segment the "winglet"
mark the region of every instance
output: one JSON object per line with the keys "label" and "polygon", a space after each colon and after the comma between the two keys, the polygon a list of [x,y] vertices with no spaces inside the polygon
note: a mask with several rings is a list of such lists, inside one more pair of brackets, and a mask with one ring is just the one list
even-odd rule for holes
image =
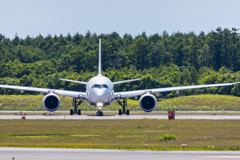
{"label": "winglet", "polygon": [[98,74],[101,75],[101,39],[99,39],[99,63],[98,70],[99,68]]}

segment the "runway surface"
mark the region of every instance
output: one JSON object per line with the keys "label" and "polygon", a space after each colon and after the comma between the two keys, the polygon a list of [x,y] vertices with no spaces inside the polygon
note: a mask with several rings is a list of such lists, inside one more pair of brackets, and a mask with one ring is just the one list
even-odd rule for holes
{"label": "runway surface", "polygon": [[55,160],[53,159],[60,160],[116,160],[129,159],[136,160],[134,159],[141,160],[157,160],[161,159],[168,160],[196,160],[194,159],[201,160],[218,159],[229,160],[236,159],[240,159],[240,152],[224,151],[211,152],[201,151],[200,152],[194,151],[195,152],[189,151],[172,151],[166,152],[168,151],[138,151],[116,150],[110,150],[88,149],[52,149],[26,148],[0,148],[0,160],[12,160],[13,156],[15,160]]}
{"label": "runway surface", "polygon": [[[108,115],[102,116],[84,115],[78,116],[80,115],[69,116],[71,115],[56,115],[48,116],[50,115],[45,116],[41,115],[28,115],[24,116],[20,115],[0,115],[0,119],[21,119],[24,117],[27,119],[35,120],[38,119],[42,119],[47,120],[51,119],[60,120],[66,119],[67,120],[78,120],[91,119],[104,120],[109,119],[107,120],[122,119],[168,119],[168,115],[125,115],[120,116],[118,115]],[[176,114],[175,119],[197,119],[216,120],[240,120],[240,116],[238,115],[195,115],[177,115]]]}

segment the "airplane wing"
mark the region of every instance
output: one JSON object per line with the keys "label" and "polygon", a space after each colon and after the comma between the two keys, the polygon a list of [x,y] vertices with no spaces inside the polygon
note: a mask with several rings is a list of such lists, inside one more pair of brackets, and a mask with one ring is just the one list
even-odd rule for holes
{"label": "airplane wing", "polygon": [[66,79],[59,78],[59,80],[70,82],[81,84],[87,85],[87,82],[78,81]]}
{"label": "airplane wing", "polygon": [[136,81],[140,80],[140,78],[137,79],[127,80],[115,82],[113,82],[113,85],[125,83]]}
{"label": "airplane wing", "polygon": [[35,92],[48,93],[54,93],[54,94],[66,96],[74,98],[85,98],[87,99],[86,93],[84,92],[78,92],[72,91],[60,90],[52,89],[42,88],[28,87],[24,86],[20,86],[4,85],[0,85],[0,88],[13,89],[15,89],[23,91],[31,91]]}
{"label": "airplane wing", "polygon": [[131,91],[119,92],[115,92],[113,98],[113,99],[118,98],[129,98],[141,95],[148,93],[159,93],[164,92],[177,91],[181,90],[196,89],[202,88],[215,87],[225,86],[229,86],[237,84],[239,84],[240,82],[237,82],[233,83],[229,83],[213,84],[199,85],[187,86],[173,87],[161,88],[151,89],[141,90]]}

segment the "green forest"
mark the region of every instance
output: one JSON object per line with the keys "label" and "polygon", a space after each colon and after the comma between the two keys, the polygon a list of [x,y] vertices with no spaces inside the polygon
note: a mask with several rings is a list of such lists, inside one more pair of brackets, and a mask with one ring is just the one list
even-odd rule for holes
{"label": "green forest", "polygon": [[[0,84],[40,87],[56,89],[61,89],[79,91],[85,91],[85,86],[83,85],[61,81],[57,78],[62,78],[83,81],[87,81],[98,73],[98,40],[102,39],[102,63],[103,75],[107,76],[113,81],[117,81],[138,78],[142,79],[139,81],[115,86],[115,91],[122,91],[142,89],[204,84],[235,82],[240,81],[240,36],[237,28],[227,29],[218,28],[206,34],[203,32],[196,34],[194,32],[184,33],[178,32],[170,34],[165,31],[161,34],[148,35],[144,32],[136,36],[130,34],[126,34],[122,36],[115,32],[108,34],[98,34],[87,31],[84,35],[77,33],[73,35],[69,34],[65,36],[61,35],[57,36],[50,35],[46,36],[39,35],[35,37],[20,38],[17,33],[13,39],[7,38],[4,34],[0,34]],[[240,96],[240,85],[225,87],[219,87],[181,91],[179,95],[203,94],[207,93],[214,94],[220,94]],[[0,89],[0,94],[21,94],[19,90]],[[169,98],[177,96],[175,92],[169,92],[159,96]],[[23,94],[37,94],[39,93],[26,92]]]}

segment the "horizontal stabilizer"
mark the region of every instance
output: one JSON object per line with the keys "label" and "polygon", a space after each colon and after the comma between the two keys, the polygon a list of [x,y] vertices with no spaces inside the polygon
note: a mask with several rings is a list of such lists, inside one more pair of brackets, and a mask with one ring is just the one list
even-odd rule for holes
{"label": "horizontal stabilizer", "polygon": [[137,79],[127,80],[115,82],[113,82],[113,85],[118,84],[126,83],[140,80],[140,78]]}
{"label": "horizontal stabilizer", "polygon": [[70,82],[75,83],[87,85],[87,82],[78,81],[66,79],[59,78],[59,80]]}

